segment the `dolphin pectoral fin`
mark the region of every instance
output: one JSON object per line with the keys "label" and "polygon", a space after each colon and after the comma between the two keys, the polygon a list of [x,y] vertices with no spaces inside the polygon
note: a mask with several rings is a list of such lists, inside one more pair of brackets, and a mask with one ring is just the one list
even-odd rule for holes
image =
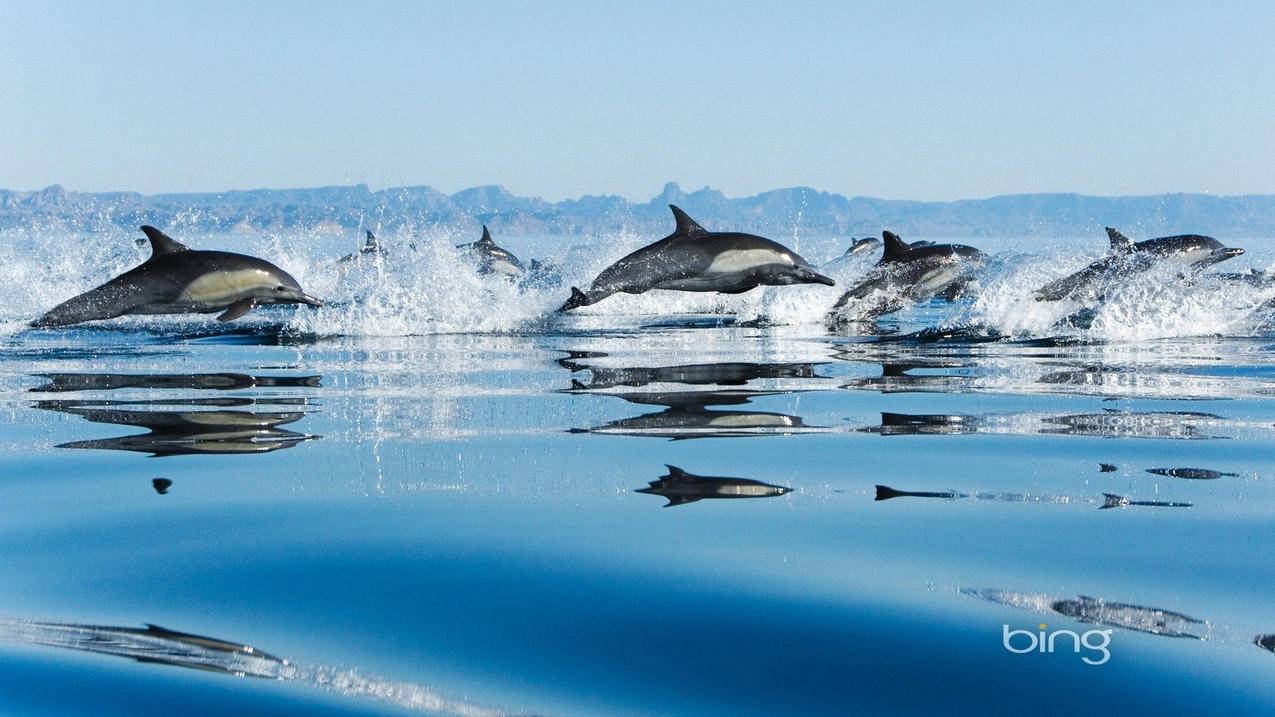
{"label": "dolphin pectoral fin", "polygon": [[217,317],[218,321],[225,322],[232,321],[245,315],[251,311],[256,305],[254,300],[245,298],[237,301],[231,304],[222,314]]}
{"label": "dolphin pectoral fin", "polygon": [[669,501],[663,506],[664,508],[673,507],[695,502],[701,499],[700,497],[688,496],[665,496]]}

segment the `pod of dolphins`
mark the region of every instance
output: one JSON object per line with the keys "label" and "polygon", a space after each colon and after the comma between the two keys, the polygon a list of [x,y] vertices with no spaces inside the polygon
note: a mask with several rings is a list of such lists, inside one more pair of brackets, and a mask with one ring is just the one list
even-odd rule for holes
{"label": "pod of dolphins", "polygon": [[[237,253],[191,249],[151,226],[142,226],[153,252],[149,260],[100,286],[65,301],[31,323],[32,327],[56,327],[137,314],[218,313],[220,322],[240,318],[261,304],[324,304],[305,292],[290,274],[266,260]],[[654,289],[740,294],[761,286],[808,284],[837,285],[797,253],[770,239],[746,233],[708,231],[675,205],[669,205],[676,223],[672,234],[622,257],[603,270],[584,291],[574,286],[560,313],[595,304],[617,293],[642,294]],[[988,256],[969,245],[906,241],[886,230],[881,239],[855,239],[845,257],[883,248],[880,261],[836,301],[827,317],[830,324],[870,320],[937,297],[954,300],[969,292]],[[1180,268],[1183,276],[1245,253],[1241,248],[1226,247],[1212,237],[1190,234],[1134,242],[1109,226],[1110,251],[1105,257],[1070,275],[1047,284],[1035,292],[1036,301],[1101,301],[1112,283],[1165,263]],[[456,247],[475,264],[479,273],[555,286],[552,268],[532,260],[530,269],[509,251],[497,245],[484,225],[481,240]],[[369,230],[364,248],[339,260],[342,264],[385,252]],[[1218,276],[1252,284],[1275,282],[1275,278],[1254,270],[1250,273]]]}

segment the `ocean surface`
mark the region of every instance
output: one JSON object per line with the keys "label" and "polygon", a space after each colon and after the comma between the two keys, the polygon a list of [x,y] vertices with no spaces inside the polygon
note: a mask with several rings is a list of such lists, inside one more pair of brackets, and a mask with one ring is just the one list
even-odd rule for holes
{"label": "ocean surface", "polygon": [[[1079,307],[1033,302],[1032,291],[1103,254],[1105,236],[968,240],[994,257],[971,298],[929,303],[867,325],[830,329],[822,321],[839,288],[782,286],[730,297],[661,292],[612,298],[571,316],[554,314],[571,287],[652,237],[498,238],[497,242],[553,268],[524,284],[477,274],[451,246],[477,237],[444,234],[381,237],[388,253],[341,261],[361,243],[353,236],[174,236],[196,247],[247,251],[277,261],[327,306],[259,310],[229,325],[204,317],[135,317],[58,330],[26,330],[26,321],[146,258],[132,235],[48,231],[0,236],[0,412],[0,714],[662,715],[889,714],[1271,714],[1275,699],[1275,285],[1151,272],[1114,288],[1081,327],[1062,321]],[[1268,269],[1275,255],[1270,239],[1223,239],[1249,250],[1215,271]],[[821,264],[841,254],[847,238],[773,236]],[[843,287],[877,258],[860,255],[828,265]]]}

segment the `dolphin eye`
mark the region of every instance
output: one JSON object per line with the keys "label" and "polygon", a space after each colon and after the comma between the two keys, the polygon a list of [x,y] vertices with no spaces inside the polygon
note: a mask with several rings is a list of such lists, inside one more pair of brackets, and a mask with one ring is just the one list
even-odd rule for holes
{"label": "dolphin eye", "polygon": [[280,285],[275,288],[275,290],[281,292],[286,290],[286,286]]}

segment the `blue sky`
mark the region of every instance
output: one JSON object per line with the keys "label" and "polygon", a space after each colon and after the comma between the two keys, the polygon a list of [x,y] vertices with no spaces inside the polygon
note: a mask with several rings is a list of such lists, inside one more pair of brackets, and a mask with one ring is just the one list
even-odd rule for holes
{"label": "blue sky", "polygon": [[646,200],[672,179],[689,188],[710,185],[733,195],[804,184],[848,194],[936,200],[1042,190],[1133,195],[1168,191],[1275,194],[1275,3],[781,3],[613,2],[331,3],[35,3],[0,2],[0,187],[30,189],[56,182],[80,190],[184,191],[364,183],[377,187],[425,183],[446,191],[491,183],[549,199],[608,192]]}

